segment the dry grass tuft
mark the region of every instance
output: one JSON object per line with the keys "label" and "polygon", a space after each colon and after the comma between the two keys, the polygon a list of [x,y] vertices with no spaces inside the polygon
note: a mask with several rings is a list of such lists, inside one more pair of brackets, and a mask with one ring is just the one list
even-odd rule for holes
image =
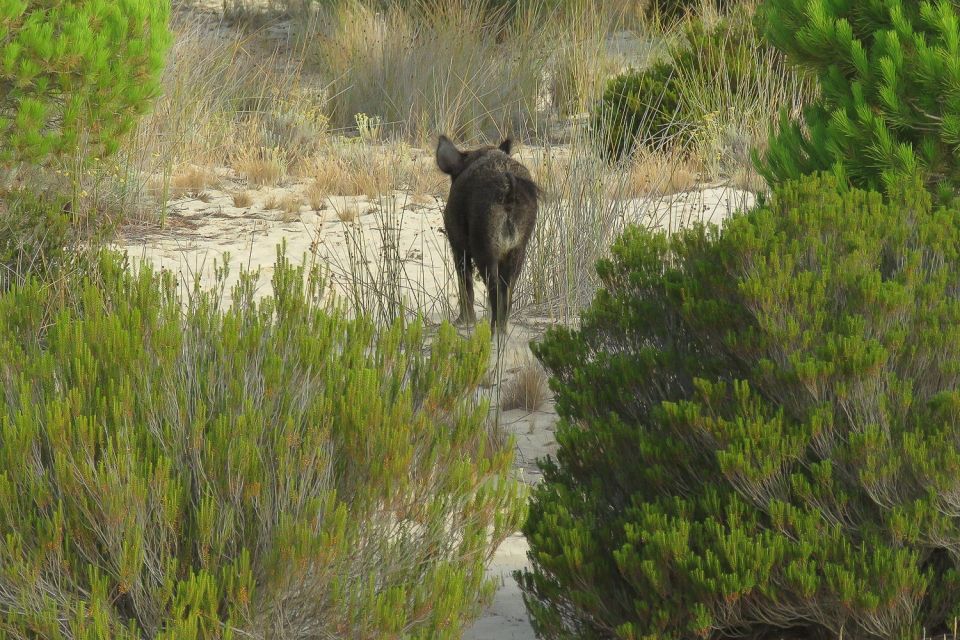
{"label": "dry grass tuft", "polygon": [[311,172],[318,189],[332,195],[354,196],[363,195],[374,196],[391,192],[401,187],[403,161],[399,148],[349,144],[331,146],[314,160]]}
{"label": "dry grass tuft", "polygon": [[195,165],[186,165],[170,179],[170,197],[177,198],[188,196],[199,198],[207,189],[219,187],[221,183],[220,179],[213,170]]}
{"label": "dry grass tuft", "polygon": [[295,194],[288,194],[280,200],[280,208],[283,213],[283,220],[287,222],[295,220],[298,217],[303,201],[301,197]]}
{"label": "dry grass tuft", "polygon": [[426,132],[445,131],[460,139],[474,139],[483,134],[491,136],[505,127],[515,131],[531,129],[541,85],[545,46],[549,45],[539,23],[517,20],[500,28],[492,28],[488,4],[480,0],[459,0],[455,2],[391,3],[382,11],[369,2],[337,2],[330,9],[318,37],[312,38],[310,56],[332,79],[329,91],[331,124],[336,128],[361,129],[357,113],[380,119],[387,135],[397,133],[423,138]]}
{"label": "dry grass tuft", "polygon": [[730,179],[730,185],[736,188],[754,193],[766,192],[769,188],[764,178],[757,173],[755,169],[751,168],[743,168],[734,172]]}
{"label": "dry grass tuft", "polygon": [[424,170],[422,164],[417,163],[412,166],[409,179],[407,185],[411,192],[418,196],[426,196],[432,199],[434,197],[446,197],[449,189],[449,177],[443,174],[432,165],[429,170]]}
{"label": "dry grass tuft", "polygon": [[[126,172],[122,195],[127,199],[123,209],[130,211],[138,208],[135,199],[147,196],[153,199],[152,215],[162,215],[165,199],[177,196],[177,185],[170,186],[178,167],[193,164],[210,167],[231,166],[248,151],[261,148],[282,149],[284,159],[311,153],[327,131],[326,103],[319,89],[304,86],[301,70],[303,55],[296,47],[278,48],[265,42],[261,34],[244,32],[240,30],[211,28],[209,16],[197,11],[174,12],[170,26],[174,36],[174,43],[168,55],[161,94],[133,132],[125,138],[118,155],[118,162]],[[159,190],[148,184],[141,176],[163,176]],[[178,193],[203,191],[187,184]],[[259,175],[265,173],[252,168],[250,172]],[[274,178],[263,178],[266,184]]]}
{"label": "dry grass tuft", "polygon": [[611,197],[630,198],[670,195],[689,190],[695,187],[698,181],[698,173],[693,163],[675,154],[656,152],[641,152],[629,166],[623,179],[613,181],[611,185]]}
{"label": "dry grass tuft", "polygon": [[250,207],[253,203],[253,198],[251,193],[247,190],[243,190],[232,195],[234,207],[245,208]]}
{"label": "dry grass tuft", "polygon": [[359,207],[356,203],[350,202],[352,203],[346,203],[342,206],[335,209],[338,219],[343,222],[348,223],[354,222],[359,218],[360,212]]}
{"label": "dry grass tuft", "polygon": [[569,197],[568,190],[570,183],[569,178],[572,170],[571,163],[571,155],[551,150],[540,154],[525,162],[529,169],[535,182],[547,193],[560,194],[564,197]]}
{"label": "dry grass tuft", "polygon": [[282,208],[282,199],[278,195],[274,194],[270,194],[264,199],[263,204],[264,209],[269,210],[278,210]]}
{"label": "dry grass tuft", "polygon": [[314,182],[312,186],[327,193],[339,195],[358,195],[362,193],[358,188],[357,182],[344,165],[335,158],[324,156],[316,159],[313,170]]}
{"label": "dry grass tuft", "polygon": [[568,15],[551,25],[556,31],[555,41],[556,45],[548,65],[548,87],[553,108],[562,116],[584,113],[600,95],[606,79],[631,62],[614,54],[607,45],[607,35],[616,31],[621,22],[622,13],[610,7],[609,3],[575,0],[567,3]]}
{"label": "dry grass tuft", "polygon": [[313,182],[306,188],[305,193],[308,205],[310,206],[313,211],[320,211],[326,208],[326,193],[322,186],[318,182]]}
{"label": "dry grass tuft", "polygon": [[528,353],[513,378],[501,386],[500,394],[501,406],[503,410],[524,409],[531,412],[539,409],[546,401],[549,395],[549,390],[546,374],[541,365]]}
{"label": "dry grass tuft", "polygon": [[277,149],[260,148],[256,152],[244,154],[236,161],[235,169],[247,180],[248,184],[258,187],[271,186],[277,186],[285,175],[285,164],[281,152]]}

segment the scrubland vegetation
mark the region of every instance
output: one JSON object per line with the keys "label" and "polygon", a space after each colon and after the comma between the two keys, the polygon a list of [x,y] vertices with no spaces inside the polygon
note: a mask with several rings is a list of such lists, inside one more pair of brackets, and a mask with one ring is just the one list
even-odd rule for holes
{"label": "scrubland vegetation", "polygon": [[[674,229],[685,222],[637,212],[636,197],[668,197],[703,183],[757,191],[763,185],[750,161],[750,149],[765,142],[766,128],[784,106],[795,113],[814,87],[798,75],[785,72],[777,53],[752,41],[728,47],[725,23],[742,25],[737,33],[750,32],[750,6],[728,20],[713,4],[692,4],[693,16],[686,21],[642,10],[630,2],[542,1],[499,5],[477,0],[449,2],[225,3],[226,25],[184,5],[172,18],[173,41],[159,99],[118,155],[122,182],[101,171],[98,196],[111,203],[98,205],[148,224],[163,218],[172,198],[206,190],[203,180],[193,188],[195,172],[226,166],[248,190],[303,183],[319,203],[324,196],[408,194],[411,201],[445,195],[448,181],[434,169],[432,151],[439,131],[467,146],[509,135],[520,144],[520,153],[547,193],[526,271],[518,287],[518,307],[566,321],[574,319],[598,285],[592,266],[628,221]],[[610,78],[621,72],[674,59],[714,60],[693,69],[677,64],[677,80],[685,73],[682,106],[659,116],[685,132],[683,139],[646,138],[633,157],[613,166],[608,162],[590,113],[611,123],[652,115],[657,105],[646,99],[630,108],[599,101]],[[338,268],[334,278],[364,289],[353,263]],[[737,63],[726,65],[724,47],[740,49]],[[721,29],[714,39],[691,34]]]}
{"label": "scrubland vegetation", "polygon": [[[476,0],[228,0],[213,2],[0,1],[0,395],[0,636],[14,638],[457,638],[497,588],[483,570],[502,540],[521,527],[530,545],[530,568],[517,574],[535,631],[544,638],[913,637],[953,630],[960,615],[958,362],[960,212],[957,208],[960,9],[952,2]],[[557,324],[492,396],[489,330],[460,335],[446,323],[453,272],[437,284],[406,264],[400,238],[409,211],[436,213],[450,185],[432,160],[440,132],[468,147],[509,137],[544,194],[516,296],[514,317],[536,316]],[[212,289],[129,264],[115,249],[131,228],[146,233],[175,230],[181,203],[217,199],[294,224],[309,212],[331,211],[346,244],[344,263],[278,252],[265,296],[254,270],[227,288],[228,268],[219,263]],[[529,491],[512,470],[514,445],[488,413],[537,410],[548,401],[545,375],[560,415],[556,457],[540,461],[544,481]],[[671,206],[707,188],[736,193],[721,216]]]}

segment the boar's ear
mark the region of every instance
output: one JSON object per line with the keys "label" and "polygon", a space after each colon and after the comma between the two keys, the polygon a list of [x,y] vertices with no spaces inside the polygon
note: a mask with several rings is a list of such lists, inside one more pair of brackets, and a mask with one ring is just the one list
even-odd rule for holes
{"label": "boar's ear", "polygon": [[441,171],[452,176],[458,175],[463,170],[464,154],[445,136],[441,134],[436,151],[436,162]]}
{"label": "boar's ear", "polygon": [[508,138],[502,141],[499,146],[499,149],[506,154],[510,156],[512,145],[512,140]]}

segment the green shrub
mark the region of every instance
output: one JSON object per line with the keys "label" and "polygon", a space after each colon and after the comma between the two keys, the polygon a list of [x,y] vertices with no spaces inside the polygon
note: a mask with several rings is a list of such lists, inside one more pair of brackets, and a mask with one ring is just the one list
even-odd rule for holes
{"label": "green shrub", "polygon": [[[719,102],[725,105],[737,104],[742,112],[744,103],[762,101],[769,92],[769,75],[782,75],[779,65],[767,55],[770,48],[761,42],[748,10],[736,10],[710,27],[697,19],[686,26],[683,41],[671,48],[670,61],[657,63],[647,69],[629,71],[610,80],[601,99],[593,110],[591,122],[594,138],[609,158],[619,160],[629,154],[636,144],[658,147],[668,146],[688,151]],[[713,94],[724,93],[719,100]]]}
{"label": "green shrub", "polygon": [[117,147],[121,135],[130,129],[138,115],[144,111],[159,88],[159,76],[170,39],[167,24],[170,7],[168,0],[10,0],[0,3],[0,86],[4,87],[0,101],[0,165],[40,161],[86,144],[90,155],[111,154]]}
{"label": "green shrub", "polygon": [[947,198],[955,196],[960,180],[960,85],[955,81],[960,71],[957,43],[960,38],[960,10],[954,2],[903,2],[899,0],[873,0],[869,2],[822,2],[818,0],[771,0],[764,9],[766,37],[793,62],[811,70],[820,82],[822,96],[806,108],[801,122],[782,117],[779,131],[772,133],[768,150],[756,165],[771,184],[818,171],[831,170],[854,185],[866,188],[887,189],[906,175],[918,175],[927,186]]}
{"label": "green shrub", "polygon": [[382,328],[321,307],[322,279],[290,266],[280,254],[273,278],[273,297],[254,300],[254,277],[243,276],[229,307],[221,308],[219,293],[196,293],[182,305],[172,274],[154,275],[146,266],[132,276],[116,258],[104,257],[94,278],[77,284],[77,305],[65,305],[47,325],[40,316],[48,290],[32,281],[0,297],[0,482],[0,636],[23,638],[239,638],[244,637],[455,638],[494,588],[484,577],[484,564],[502,539],[519,525],[525,494],[511,475],[512,449],[489,438],[485,405],[474,394],[488,359],[489,331],[464,341],[446,324],[426,347],[421,323]]}
{"label": "green shrub", "polygon": [[56,273],[78,256],[68,249],[75,246],[75,229],[71,224],[66,200],[52,196],[39,195],[24,191],[7,193],[0,203],[0,292],[5,291],[14,284],[21,283],[30,275],[43,280]]}
{"label": "green shrub", "polygon": [[675,69],[672,63],[660,62],[647,69],[628,71],[610,79],[599,102],[593,111],[591,124],[595,139],[607,157],[616,160],[621,160],[629,155],[638,141],[655,147],[667,146],[678,134],[681,127],[678,118],[679,101],[675,79]]}
{"label": "green shrub", "polygon": [[544,482],[535,489],[526,526],[532,570],[519,577],[538,632],[553,638],[749,637],[912,638],[943,632],[960,613],[960,512],[957,505],[960,449],[960,210],[932,208],[930,195],[916,182],[889,195],[844,188],[832,177],[816,176],[779,186],[769,204],[728,220],[722,233],[700,227],[667,237],[633,229],[615,243],[611,259],[598,264],[603,286],[578,329],[554,328],[535,352],[551,373],[560,418],[557,459],[543,462]]}

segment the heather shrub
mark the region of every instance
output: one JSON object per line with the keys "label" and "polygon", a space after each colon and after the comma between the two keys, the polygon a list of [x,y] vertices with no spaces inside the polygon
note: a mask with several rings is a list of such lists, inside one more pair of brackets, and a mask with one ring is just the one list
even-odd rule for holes
{"label": "heather shrub", "polygon": [[935,206],[919,182],[903,183],[887,195],[847,187],[831,176],[814,176],[780,185],[767,204],[727,220],[722,231],[699,227],[669,237],[634,228],[623,235],[597,269],[603,285],[578,329],[554,328],[535,350],[551,374],[560,418],[557,458],[543,461],[544,482],[535,488],[525,529],[533,569],[519,576],[538,633],[553,638],[729,637],[914,638],[947,631],[960,613],[960,566],[955,550],[960,538],[960,392],[960,211]]}
{"label": "heather shrub", "polygon": [[256,300],[254,276],[242,276],[228,305],[222,287],[181,301],[173,275],[142,268],[133,276],[118,259],[106,254],[93,274],[76,282],[76,296],[46,322],[41,313],[49,290],[31,279],[0,296],[0,511],[0,636],[23,638],[214,638],[367,637],[456,638],[494,588],[484,577],[484,564],[502,539],[518,526],[524,493],[511,477],[512,448],[488,437],[485,406],[474,392],[487,364],[489,333],[462,340],[450,326],[442,326],[429,345],[419,322],[380,328],[320,304],[323,282],[315,269],[293,268],[280,253],[273,277],[272,296]]}
{"label": "heather shrub", "polygon": [[19,162],[40,162],[83,145],[91,157],[115,152],[121,135],[128,131],[158,91],[159,78],[170,39],[167,24],[170,8],[169,1],[145,0],[16,0],[0,4],[0,83],[4,88],[0,109],[0,166],[8,167]]}
{"label": "heather shrub", "polygon": [[955,2],[875,0],[868,2],[822,2],[818,0],[771,0],[763,9],[766,37],[793,62],[816,75],[822,94],[805,108],[802,119],[782,117],[779,130],[771,134],[769,148],[757,166],[771,184],[814,172],[830,170],[859,187],[887,190],[906,176],[916,175],[942,198],[954,198],[960,179],[957,145],[960,140],[960,85],[955,81],[960,67],[956,46],[960,35],[960,10]]}

